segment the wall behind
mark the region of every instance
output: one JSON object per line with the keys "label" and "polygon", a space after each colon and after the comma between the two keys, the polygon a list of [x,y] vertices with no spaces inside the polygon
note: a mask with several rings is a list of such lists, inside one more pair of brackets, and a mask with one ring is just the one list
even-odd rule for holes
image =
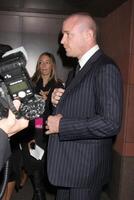
{"label": "wall behind", "polygon": [[0,43],[5,44],[11,45],[14,48],[16,48],[23,45],[27,52],[28,56],[28,62],[26,66],[31,76],[34,73],[38,56],[43,52],[46,51],[53,53],[56,59],[57,65],[57,76],[64,81],[65,81],[68,73],[68,67],[63,66],[62,60],[61,59],[58,53],[59,46],[59,42],[58,40],[63,20],[65,16],[52,15],[44,14],[31,13],[5,12],[0,12]]}
{"label": "wall behind", "polygon": [[134,0],[129,0],[119,8],[110,14],[104,19],[101,22],[100,30],[101,34],[101,41],[103,41],[103,47],[104,51],[111,56],[112,56],[119,66],[122,74],[123,79],[124,93],[123,119],[122,125],[120,133],[116,139],[113,155],[114,156],[113,163],[113,170],[111,178],[110,189],[109,188],[111,200],[130,200],[134,199],[134,188],[133,190],[134,182]]}

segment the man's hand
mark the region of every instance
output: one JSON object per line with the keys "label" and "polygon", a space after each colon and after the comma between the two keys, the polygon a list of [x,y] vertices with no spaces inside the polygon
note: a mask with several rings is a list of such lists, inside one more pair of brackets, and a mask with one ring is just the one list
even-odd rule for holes
{"label": "man's hand", "polygon": [[[13,114],[11,110],[9,110],[9,113],[7,118],[2,118],[4,119],[0,120],[0,128],[7,134],[8,134],[9,137],[14,134],[20,131],[28,126],[29,121],[23,118],[17,119],[16,118],[14,114]],[[13,102],[17,110],[19,109],[20,105],[20,101],[18,100],[14,100]]]}
{"label": "man's hand", "polygon": [[47,91],[42,91],[41,89],[40,93],[39,93],[44,100],[47,100],[48,95],[50,91],[50,89]]}
{"label": "man's hand", "polygon": [[49,130],[45,132],[47,133],[45,134],[50,134],[59,133],[59,127],[60,121],[63,116],[60,114],[58,114],[54,116],[49,116],[47,120],[46,130],[47,129]]}
{"label": "man's hand", "polygon": [[52,94],[51,99],[52,104],[55,106],[57,105],[59,101],[65,90],[61,88],[55,88]]}

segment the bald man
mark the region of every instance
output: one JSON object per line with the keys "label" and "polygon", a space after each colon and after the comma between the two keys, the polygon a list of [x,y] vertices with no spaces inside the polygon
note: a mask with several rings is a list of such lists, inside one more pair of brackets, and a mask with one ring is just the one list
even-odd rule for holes
{"label": "bald man", "polygon": [[114,61],[103,53],[103,52],[99,47],[96,40],[97,32],[97,25],[92,17],[85,13],[77,13],[67,17],[63,23],[62,31],[63,35],[61,41],[66,51],[66,56],[78,58],[80,68],[78,72],[73,78],[66,90],[61,89],[55,89],[52,96],[52,102],[56,108],[53,116],[49,116],[48,119],[46,128],[48,129],[47,133],[50,134],[48,146],[48,177],[50,182],[57,187],[57,200],[99,200],[101,192],[103,186],[108,183],[110,177],[112,161],[112,147],[113,139],[119,132],[121,126],[122,112],[122,83],[120,71]]}

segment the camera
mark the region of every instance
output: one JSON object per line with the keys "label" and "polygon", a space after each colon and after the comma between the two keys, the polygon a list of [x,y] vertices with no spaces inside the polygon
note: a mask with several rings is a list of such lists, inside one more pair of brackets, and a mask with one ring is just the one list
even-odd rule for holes
{"label": "camera", "polygon": [[[25,49],[21,47],[14,50],[7,51],[2,57],[0,61],[0,113],[0,118],[2,118],[7,117],[8,113],[8,110],[11,109],[16,116],[17,118],[24,117],[27,119],[31,120],[36,118],[43,114],[45,107],[45,102],[42,98],[35,94],[33,85],[31,79],[27,70],[25,66],[26,66],[27,62],[27,55]],[[17,111],[12,101],[16,99],[18,99],[21,101],[21,105],[19,111]]]}

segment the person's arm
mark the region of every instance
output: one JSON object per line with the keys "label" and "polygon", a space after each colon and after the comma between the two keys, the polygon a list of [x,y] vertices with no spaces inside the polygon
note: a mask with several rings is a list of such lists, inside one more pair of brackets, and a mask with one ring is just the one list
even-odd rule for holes
{"label": "person's arm", "polygon": [[[95,104],[95,111],[91,118],[90,113],[85,118],[64,118],[64,115],[63,117],[60,121],[59,130],[59,137],[61,141],[68,140],[75,140],[98,139],[109,138],[118,134],[121,126],[122,119],[123,97],[123,88],[121,75],[119,71],[115,65],[111,64],[106,64],[108,65],[101,66],[99,70],[97,71],[94,84]],[[90,104],[86,106],[88,107]]]}
{"label": "person's arm", "polygon": [[[29,121],[23,118],[19,119],[16,119],[15,115],[9,109],[9,113],[7,118],[4,118],[0,120],[0,170],[1,170],[3,166],[9,157],[10,153],[9,137],[14,134],[20,131],[28,126]],[[13,102],[17,110],[19,108],[20,104],[21,103],[17,100],[16,100]]]}
{"label": "person's arm", "polygon": [[[2,118],[4,119],[0,120],[0,127],[8,136],[9,137],[14,134],[15,134],[20,131],[27,127],[29,122],[29,121],[23,118],[23,117],[19,119],[16,119],[15,115],[13,114],[11,110],[9,110],[9,113],[7,118]],[[13,102],[17,110],[18,108],[19,110],[20,102],[20,101],[16,100]]]}
{"label": "person's arm", "polygon": [[[90,117],[90,112],[89,114],[89,118],[88,116],[82,119],[83,118],[67,118],[63,116],[57,115],[48,117],[47,127],[45,128],[48,128],[48,134],[59,133],[59,137],[61,141],[68,140],[72,140],[95,139],[99,139],[104,138],[111,137],[117,134],[118,133],[121,126],[122,112],[122,99],[123,97],[122,92],[123,94],[122,87],[122,81],[121,76],[118,70],[114,65],[110,64],[107,66],[102,67],[100,72],[96,74],[95,88],[97,89],[94,92],[96,96],[96,111],[92,117]],[[55,96],[53,96],[53,100],[56,104],[59,100],[59,97]]]}

